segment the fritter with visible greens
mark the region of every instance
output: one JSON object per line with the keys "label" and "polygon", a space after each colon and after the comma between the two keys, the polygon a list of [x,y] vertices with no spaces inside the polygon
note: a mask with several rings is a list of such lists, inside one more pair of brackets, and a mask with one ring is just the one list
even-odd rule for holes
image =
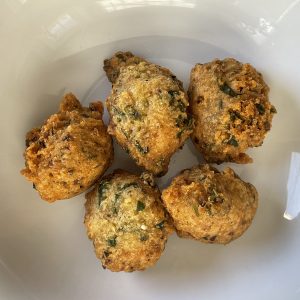
{"label": "fritter with visible greens", "polygon": [[110,59],[104,61],[104,68],[110,81],[112,82],[112,91],[106,102],[110,116],[109,133],[114,136],[120,145],[129,152],[138,165],[158,176],[164,175],[167,171],[169,162],[172,155],[181,147],[192,132],[193,122],[187,111],[189,105],[187,96],[183,89],[181,82],[167,69],[151,63],[128,52],[118,52]]}
{"label": "fritter with visible greens", "polygon": [[129,272],[139,270],[143,270],[155,264],[163,252],[168,236],[172,231],[172,227],[167,213],[164,209],[161,202],[159,189],[155,187],[153,179],[150,174],[144,174],[140,177],[121,170],[117,170],[112,174],[104,177],[96,187],[86,195],[87,200],[85,205],[86,209],[85,222],[88,236],[93,242],[97,257],[101,260],[103,267],[115,272],[120,271],[124,271]]}
{"label": "fritter with visible greens", "polygon": [[192,113],[195,121],[195,127],[192,136],[193,141],[197,149],[203,154],[206,161],[216,163],[228,162],[245,163],[252,162],[252,159],[244,152],[250,147],[256,147],[261,146],[266,134],[271,128],[273,115],[276,111],[275,107],[269,102],[268,96],[269,88],[264,81],[262,75],[258,72],[249,64],[243,64],[232,58],[228,58],[223,60],[215,60],[212,62],[204,64],[198,64],[192,69],[188,94],[190,99]]}
{"label": "fritter with visible greens", "polygon": [[221,172],[206,164],[182,171],[179,175],[174,178],[170,186],[162,192],[162,198],[166,208],[173,220],[176,229],[179,236],[186,237],[202,241],[208,243],[215,243],[226,244],[242,235],[250,225],[254,217],[258,203],[258,195],[254,186],[241,180],[230,167]]}

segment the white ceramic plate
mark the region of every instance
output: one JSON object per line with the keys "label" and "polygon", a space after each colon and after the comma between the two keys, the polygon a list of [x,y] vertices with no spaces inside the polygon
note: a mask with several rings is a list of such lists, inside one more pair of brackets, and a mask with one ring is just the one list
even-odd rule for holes
{"label": "white ceramic plate", "polygon": [[[286,187],[291,151],[300,151],[300,87],[299,83],[300,47],[300,0],[265,1],[253,0],[204,1],[186,0],[89,0],[2,0],[0,4],[0,91],[1,111],[0,224],[0,299],[44,300],[63,299],[241,299],[300,299],[300,220],[288,221],[282,218],[286,202]],[[93,252],[92,244],[87,238],[83,224],[83,194],[73,199],[49,204],[41,200],[31,186],[18,172],[23,166],[24,137],[27,130],[40,124],[50,114],[56,112],[60,98],[65,92],[72,91],[86,104],[91,100],[107,97],[110,86],[102,70],[102,60],[120,49],[128,50],[170,68],[187,85],[191,67],[196,63],[229,56],[251,63],[262,72],[271,89],[270,98],[278,111],[273,123],[273,127],[263,146],[249,151],[254,160],[254,164],[241,166],[231,165],[241,177],[257,186],[260,197],[259,209],[253,224],[241,238],[226,246],[203,244],[195,241],[180,239],[173,235],[168,242],[165,252],[155,267],[143,272],[117,274],[102,269]],[[163,187],[178,171],[198,163],[200,156],[189,141],[172,159],[169,173],[158,182]],[[116,158],[112,169],[118,166],[130,170],[138,170],[124,152],[116,148]]]}

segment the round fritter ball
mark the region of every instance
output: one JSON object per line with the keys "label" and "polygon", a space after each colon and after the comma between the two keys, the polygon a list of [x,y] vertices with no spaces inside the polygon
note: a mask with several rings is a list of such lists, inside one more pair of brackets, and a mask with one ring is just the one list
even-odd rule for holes
{"label": "round fritter ball", "polygon": [[202,241],[208,243],[215,243],[226,244],[242,235],[250,225],[254,217],[258,203],[258,195],[254,186],[241,180],[230,167],[221,172],[206,164],[195,167],[191,169],[182,171],[183,172],[174,178],[170,186],[163,191],[162,198],[165,205],[173,220],[176,229],[179,236],[186,237]]}
{"label": "round fritter ball", "polygon": [[112,91],[106,102],[111,119],[108,129],[109,133],[114,136],[120,145],[129,152],[138,165],[158,176],[162,176],[167,172],[170,159],[173,154],[181,147],[192,132],[193,122],[187,111],[189,105],[187,96],[183,89],[182,84],[168,69],[159,66],[148,62],[128,52],[124,53],[118,52],[115,56],[104,62],[104,69],[107,73],[108,78],[113,82]]}
{"label": "round fritter ball", "polygon": [[118,170],[112,174],[105,177],[101,181],[93,190],[86,195],[86,206],[85,222],[88,236],[93,242],[96,255],[101,261],[103,267],[115,272],[122,271],[130,272],[138,270],[143,270],[155,264],[163,252],[168,236],[172,231],[172,227],[167,213],[163,207],[160,198],[160,192],[146,176],[139,176]]}
{"label": "round fritter ball", "polygon": [[190,84],[188,93],[190,98],[192,112],[195,122],[195,127],[192,137],[194,144],[203,155],[207,162],[221,163],[227,161],[239,163],[248,163],[253,161],[248,155],[244,153],[249,147],[256,147],[262,145],[264,139],[266,134],[270,129],[273,115],[276,111],[275,107],[269,102],[268,95],[269,89],[259,72],[249,64],[243,64],[232,58],[228,58],[223,60],[215,60],[212,62],[204,64],[198,64],[192,69],[190,79]]}
{"label": "round fritter ball", "polygon": [[102,119],[103,111],[103,106],[101,102],[91,103],[89,108],[82,107],[80,103],[73,94],[66,94],[60,105],[60,109],[58,113],[50,116],[40,128],[35,128],[29,132],[26,137],[26,149],[24,154],[26,167],[21,172],[27,179],[33,183],[33,187],[37,190],[41,198],[49,202],[70,198],[85,191],[99,179],[111,164],[113,157],[113,149],[112,140]]}

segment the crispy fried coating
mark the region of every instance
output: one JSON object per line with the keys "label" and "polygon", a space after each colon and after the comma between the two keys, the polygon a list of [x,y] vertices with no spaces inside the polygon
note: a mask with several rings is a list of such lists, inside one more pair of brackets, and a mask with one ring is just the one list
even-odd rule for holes
{"label": "crispy fried coating", "polygon": [[254,217],[258,203],[258,195],[254,186],[241,180],[232,169],[226,168],[222,173],[207,164],[195,167],[184,171],[173,179],[171,185],[162,192],[162,198],[165,205],[173,220],[176,229],[179,236],[198,240],[207,243],[215,243],[226,244],[241,236],[250,225]]}
{"label": "crispy fried coating", "polygon": [[130,272],[138,270],[143,270],[155,264],[163,252],[168,236],[173,230],[168,214],[164,209],[161,202],[159,190],[154,186],[153,179],[149,178],[149,175],[140,177],[118,169],[114,173],[104,177],[94,189],[85,196],[87,200],[85,205],[86,211],[84,223],[86,227],[88,236],[93,242],[96,255],[101,261],[103,267],[115,272],[121,271]]}
{"label": "crispy fried coating", "polygon": [[207,162],[221,163],[227,161],[239,163],[248,163],[253,161],[245,152],[249,147],[256,147],[261,146],[266,134],[271,128],[273,115],[276,111],[275,107],[269,102],[268,96],[269,88],[264,81],[262,75],[254,68],[249,64],[243,64],[232,58],[228,58],[223,60],[215,60],[209,63],[203,64],[196,64],[191,73],[189,90],[188,92],[190,100],[192,112],[195,122],[195,127],[192,137],[194,143],[196,147],[203,155]]}
{"label": "crispy fried coating", "polygon": [[39,193],[41,198],[49,202],[70,198],[85,191],[99,179],[110,165],[113,158],[113,148],[112,141],[102,120],[103,106],[101,102],[91,103],[89,108],[82,107],[80,103],[73,94],[66,94],[61,102],[59,112],[50,116],[41,127],[32,129],[26,136],[26,149],[24,154],[25,162],[25,167],[21,172],[28,180],[32,182],[34,187]]}
{"label": "crispy fried coating", "polygon": [[146,61],[141,58],[135,56],[129,52],[118,52],[110,59],[104,61],[104,68],[108,77],[113,82],[112,91],[106,102],[110,116],[109,133],[114,136],[120,145],[128,151],[137,164],[149,171],[158,176],[164,175],[167,171],[171,156],[181,147],[192,132],[193,122],[191,117],[187,111],[189,105],[187,96],[183,89],[182,84],[168,69],[159,66]]}

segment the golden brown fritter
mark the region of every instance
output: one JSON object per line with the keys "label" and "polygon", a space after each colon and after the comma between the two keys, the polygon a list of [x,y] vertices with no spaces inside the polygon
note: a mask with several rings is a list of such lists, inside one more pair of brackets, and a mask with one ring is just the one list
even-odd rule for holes
{"label": "golden brown fritter", "polygon": [[112,141],[102,120],[103,110],[103,106],[101,102],[91,103],[89,108],[82,107],[80,103],[73,94],[66,94],[60,105],[60,109],[58,113],[50,116],[40,128],[35,128],[28,132],[26,138],[26,149],[24,154],[26,167],[21,172],[29,181],[33,182],[33,186],[39,193],[42,199],[51,202],[58,200],[70,198],[88,189],[106,170],[111,164],[113,157],[113,148]]}
{"label": "golden brown fritter", "polygon": [[187,111],[188,105],[188,99],[180,81],[167,69],[148,62],[138,57],[134,56],[129,52],[124,53],[118,52],[110,59],[104,61],[104,69],[107,73],[108,78],[113,82],[112,91],[106,102],[111,119],[108,130],[111,135],[115,136],[119,144],[130,153],[137,164],[156,175],[160,176],[166,173],[171,156],[181,147],[192,132],[193,123],[191,118]]}
{"label": "golden brown fritter", "polygon": [[124,271],[129,272],[139,270],[143,270],[155,264],[163,252],[169,234],[172,232],[173,228],[170,223],[168,214],[164,209],[161,203],[159,190],[153,184],[153,179],[149,178],[149,175],[140,177],[121,170],[117,170],[112,174],[105,177],[101,181],[93,190],[86,195],[86,206],[85,222],[88,236],[93,242],[97,257],[101,260],[103,267],[115,272],[120,271]]}
{"label": "golden brown fritter", "polygon": [[192,112],[195,122],[195,127],[192,137],[194,144],[203,155],[207,162],[221,163],[227,161],[239,163],[248,163],[253,161],[248,155],[244,153],[249,147],[256,147],[262,145],[265,135],[270,129],[273,115],[276,111],[275,107],[269,102],[268,95],[269,89],[263,79],[262,75],[258,72],[249,64],[243,64],[231,58],[221,60],[215,60],[212,62],[204,64],[198,64],[192,69],[190,79],[189,94]]}
{"label": "golden brown fritter", "polygon": [[215,243],[226,244],[242,235],[250,225],[254,217],[258,203],[258,195],[254,186],[241,180],[232,169],[228,168],[221,172],[207,164],[195,167],[191,169],[182,171],[183,172],[174,178],[170,186],[162,192],[162,198],[165,205],[173,220],[176,229],[179,236],[196,239],[208,243]]}

